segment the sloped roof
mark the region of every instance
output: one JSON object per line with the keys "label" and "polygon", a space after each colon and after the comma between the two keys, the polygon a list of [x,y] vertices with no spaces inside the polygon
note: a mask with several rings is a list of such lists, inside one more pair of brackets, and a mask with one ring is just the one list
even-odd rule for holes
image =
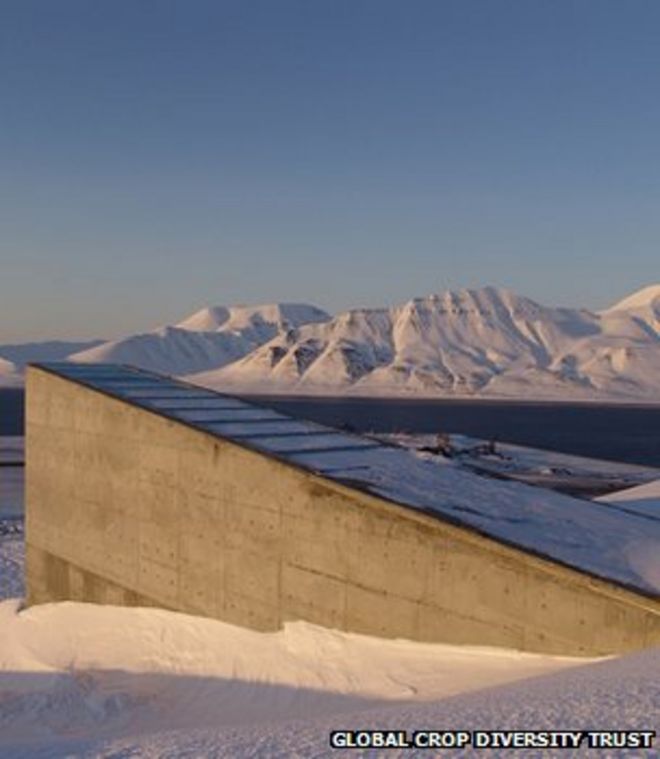
{"label": "sloped roof", "polygon": [[283,414],[240,398],[219,393],[128,366],[112,364],[80,364],[61,362],[39,364],[35,366],[123,401],[316,474],[475,531],[509,545],[627,587],[652,597],[660,597],[660,515],[636,514],[519,483],[488,479],[446,463],[421,458],[408,450]]}

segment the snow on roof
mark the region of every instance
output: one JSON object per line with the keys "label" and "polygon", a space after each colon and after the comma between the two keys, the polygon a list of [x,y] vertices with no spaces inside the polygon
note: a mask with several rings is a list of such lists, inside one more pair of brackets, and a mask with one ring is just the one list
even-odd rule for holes
{"label": "snow on roof", "polygon": [[609,504],[613,507],[642,514],[654,519],[660,520],[660,480],[655,480],[651,482],[610,493],[597,499],[600,502]]}
{"label": "snow on roof", "polygon": [[660,517],[622,510],[515,482],[495,480],[420,457],[407,450],[276,412],[261,406],[127,366],[111,364],[42,363],[38,367],[172,419],[331,479],[476,531],[497,540],[653,596],[660,596]]}

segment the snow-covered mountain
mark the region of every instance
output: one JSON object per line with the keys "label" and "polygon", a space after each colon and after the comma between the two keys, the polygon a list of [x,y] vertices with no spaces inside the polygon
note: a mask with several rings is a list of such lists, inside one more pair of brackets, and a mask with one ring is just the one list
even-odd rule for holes
{"label": "snow-covered mountain", "polygon": [[151,332],[133,335],[119,340],[111,341],[69,356],[69,360],[85,363],[96,362],[110,362],[131,364],[146,369],[170,375],[182,375],[217,368],[240,359],[277,335],[306,324],[330,320],[329,315],[314,306],[301,304],[277,304],[261,306],[219,306],[202,309],[175,325],[162,327]]}
{"label": "snow-covered mountain", "polygon": [[210,387],[274,392],[379,395],[471,396],[660,401],[660,284],[640,291],[599,314],[582,309],[550,308],[503,289],[462,290],[416,299],[390,309],[356,309],[340,314],[331,320],[284,331],[243,358],[220,369],[194,375],[190,380]]}
{"label": "snow-covered mountain", "polygon": [[655,310],[656,318],[660,310],[660,284],[656,284],[645,287],[626,297],[610,308],[609,311],[634,310]]}
{"label": "snow-covered mountain", "polygon": [[643,328],[647,328],[650,336],[660,337],[660,285],[652,285],[642,289],[622,300],[603,313],[610,322],[621,321],[630,319]]}
{"label": "snow-covered mountain", "polygon": [[68,356],[64,344],[47,343],[28,346],[0,346],[0,385],[17,384],[25,360],[69,359],[76,362],[123,362],[166,374],[184,376],[198,384],[231,391],[277,393],[381,395],[442,397],[461,396],[549,399],[617,400],[660,402],[660,285],[648,286],[603,311],[547,307],[506,290],[490,287],[431,295],[390,308],[354,309],[332,317],[310,304],[283,304],[205,308],[173,325],[80,349],[75,343]]}
{"label": "snow-covered mountain", "polygon": [[313,305],[296,303],[284,303],[253,306],[219,306],[202,308],[174,326],[185,330],[202,332],[217,331],[229,331],[240,332],[251,339],[262,342],[268,336],[272,337],[277,331],[306,324],[327,321],[331,318],[327,313]]}
{"label": "snow-covered mountain", "polygon": [[102,343],[102,340],[75,341],[57,341],[50,341],[26,343],[22,344],[0,345],[0,356],[14,364],[18,369],[22,369],[26,364],[36,361],[58,361],[63,360],[72,353],[92,348]]}
{"label": "snow-covered mountain", "polygon": [[103,342],[99,340],[93,341],[51,341],[20,344],[0,345],[0,387],[18,385],[22,384],[24,368],[28,363],[38,361],[57,361],[66,359],[72,353],[93,347]]}

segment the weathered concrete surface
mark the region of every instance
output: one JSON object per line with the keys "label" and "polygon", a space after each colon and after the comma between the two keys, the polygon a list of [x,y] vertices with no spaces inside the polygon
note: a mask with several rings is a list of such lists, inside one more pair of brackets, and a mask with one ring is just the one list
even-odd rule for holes
{"label": "weathered concrete surface", "polygon": [[299,619],[354,632],[427,641],[505,646],[524,650],[583,655],[612,653],[660,643],[660,603],[428,516],[333,482],[33,367],[27,375],[27,580],[29,604],[65,599],[105,603],[159,606],[213,617],[260,630],[276,630],[284,621]]}

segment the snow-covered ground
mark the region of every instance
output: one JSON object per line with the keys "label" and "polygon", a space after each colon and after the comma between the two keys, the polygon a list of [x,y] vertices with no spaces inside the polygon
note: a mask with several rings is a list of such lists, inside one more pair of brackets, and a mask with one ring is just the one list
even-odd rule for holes
{"label": "snow-covered ground", "polygon": [[23,438],[0,436],[0,519],[10,517],[20,517],[23,511],[24,468],[18,464],[22,464],[24,456],[23,451]]}
{"label": "snow-covered ground", "polygon": [[[24,439],[20,437],[12,437],[0,436],[0,599],[4,598],[21,597],[24,592],[24,552],[23,529],[24,489],[24,469],[12,465],[18,462],[22,462],[24,458]],[[0,683],[3,678],[0,673]]]}
{"label": "snow-covered ground", "polygon": [[0,697],[0,743],[15,756],[23,749],[41,748],[55,756],[111,740],[148,745],[164,731],[175,731],[186,741],[191,730],[216,729],[269,733],[277,724],[342,714],[344,724],[360,724],[359,711],[430,701],[585,664],[583,660],[525,654],[516,651],[383,640],[328,630],[302,622],[288,623],[276,633],[260,633],[216,621],[152,609],[131,609],[70,603],[47,604],[20,611],[16,600],[0,603],[0,670],[3,676]]}
{"label": "snow-covered ground", "polygon": [[188,732],[174,731],[142,738],[101,742],[87,756],[213,757],[219,759],[252,758],[257,759],[302,759],[343,756],[408,759],[428,759],[442,757],[470,758],[475,756],[532,759],[564,756],[606,759],[623,756],[639,759],[659,756],[658,739],[647,750],[588,749],[584,744],[576,751],[488,749],[434,750],[339,751],[328,749],[329,731],[350,729],[433,730],[619,730],[658,731],[660,709],[660,648],[620,658],[565,670],[552,674],[421,704],[393,705],[345,715],[229,729],[215,728]]}
{"label": "snow-covered ground", "polygon": [[[296,622],[275,633],[258,633],[215,621],[154,609],[130,609],[71,603],[48,604],[21,610],[17,601],[0,601],[0,757],[250,757],[321,757],[337,755],[328,745],[329,732],[336,729],[531,730],[658,730],[660,713],[660,650],[656,649],[619,658],[594,661],[534,655],[508,650],[380,640]],[[566,756],[656,756],[657,752],[582,751]],[[552,753],[481,751],[485,756],[548,756]],[[387,756],[433,756],[432,751],[387,751]],[[355,756],[381,756],[374,752],[356,751]],[[468,751],[452,751],[451,756],[473,756]]]}
{"label": "snow-covered ground", "polygon": [[[533,655],[507,650],[382,640],[328,630],[301,622],[290,623],[277,633],[258,633],[211,620],[154,609],[130,609],[71,603],[48,604],[21,610],[18,600],[0,601],[0,757],[10,759],[45,757],[259,757],[263,759],[336,756],[327,743],[332,729],[537,730],[658,729],[660,710],[660,649],[619,658],[595,661]],[[578,751],[566,756],[655,756],[656,752]],[[484,756],[546,756],[550,753],[483,751]],[[431,751],[387,751],[387,756],[435,756]],[[12,543],[0,539],[0,558]],[[354,756],[380,756],[374,752],[355,751]],[[471,751],[451,752],[451,756],[472,756]]]}
{"label": "snow-covered ground", "polygon": [[[21,598],[24,594],[24,550],[23,527],[22,521],[0,519],[0,599],[13,598]],[[0,673],[0,683],[3,677]]]}

